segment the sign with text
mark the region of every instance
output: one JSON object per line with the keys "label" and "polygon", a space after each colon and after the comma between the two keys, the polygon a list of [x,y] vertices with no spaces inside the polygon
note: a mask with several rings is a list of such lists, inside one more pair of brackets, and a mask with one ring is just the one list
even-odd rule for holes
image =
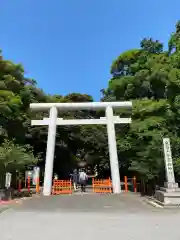
{"label": "sign with text", "polygon": [[33,171],[25,171],[25,175],[26,181],[28,178],[32,179],[33,175]]}
{"label": "sign with text", "polygon": [[169,138],[165,138],[163,139],[164,153],[164,157],[166,172],[167,182],[170,183],[175,183],[174,171],[172,159],[172,155],[171,151],[170,140]]}
{"label": "sign with text", "polygon": [[8,172],[6,174],[5,183],[5,187],[8,188],[11,186],[11,182],[12,174]]}

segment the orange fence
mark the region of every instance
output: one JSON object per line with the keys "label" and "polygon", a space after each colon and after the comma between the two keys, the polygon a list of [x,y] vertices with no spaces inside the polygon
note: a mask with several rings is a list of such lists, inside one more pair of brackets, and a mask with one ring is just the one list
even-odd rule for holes
{"label": "orange fence", "polygon": [[93,192],[98,193],[112,193],[112,182],[110,178],[108,179],[95,179],[93,178],[92,180]]}
{"label": "orange fence", "polygon": [[71,180],[54,180],[53,182],[52,193],[53,195],[66,194],[72,194],[72,184]]}
{"label": "orange fence", "polygon": [[129,179],[132,183],[134,193],[135,192],[137,192],[137,188],[136,179],[135,175],[133,178],[127,178],[127,176],[125,176],[124,179],[125,192],[126,192],[130,191],[128,189],[128,181]]}

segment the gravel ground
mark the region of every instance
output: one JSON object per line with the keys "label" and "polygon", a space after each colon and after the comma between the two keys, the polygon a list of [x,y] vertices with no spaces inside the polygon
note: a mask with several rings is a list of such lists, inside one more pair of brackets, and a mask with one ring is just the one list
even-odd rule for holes
{"label": "gravel ground", "polygon": [[48,240],[53,238],[71,240],[71,239],[78,240],[84,239],[89,240],[94,240],[98,239],[109,240],[110,237],[117,237],[118,239],[129,240],[162,240],[169,240],[171,239],[176,240],[180,239],[179,221],[180,217],[180,210],[167,210],[156,208],[146,204],[140,196],[132,194],[110,195],[101,195],[85,194],[83,195],[63,196],[41,197],[23,201],[23,203],[14,205],[11,209],[0,215],[0,240],[30,240],[35,239]]}

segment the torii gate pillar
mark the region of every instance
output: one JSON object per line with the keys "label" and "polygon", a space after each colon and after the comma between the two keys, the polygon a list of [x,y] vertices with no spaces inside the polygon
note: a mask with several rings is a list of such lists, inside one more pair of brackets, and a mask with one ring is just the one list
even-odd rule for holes
{"label": "torii gate pillar", "polygon": [[117,153],[116,136],[115,131],[115,127],[113,119],[113,111],[112,107],[108,106],[106,109],[107,126],[108,140],[109,149],[110,163],[111,173],[113,189],[113,193],[120,193],[121,191],[120,176],[119,169],[119,165]]}
{"label": "torii gate pillar", "polygon": [[55,147],[56,134],[57,122],[57,109],[56,107],[52,107],[51,109],[50,107],[50,120],[48,130],[47,146],[46,153],[45,169],[44,180],[43,194],[44,196],[48,196],[51,195],[52,184],[53,172],[54,157]]}

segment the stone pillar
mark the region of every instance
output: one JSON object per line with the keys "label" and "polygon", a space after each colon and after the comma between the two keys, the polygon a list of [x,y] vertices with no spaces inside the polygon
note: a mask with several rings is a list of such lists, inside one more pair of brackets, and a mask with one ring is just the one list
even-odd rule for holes
{"label": "stone pillar", "polygon": [[121,192],[120,175],[119,170],[119,166],[117,152],[116,139],[114,122],[113,115],[113,111],[112,107],[108,106],[106,109],[107,126],[108,140],[109,150],[110,162],[112,181],[113,189],[113,193],[119,193]]}
{"label": "stone pillar", "polygon": [[170,142],[170,139],[168,138],[164,138],[163,141],[164,154],[164,158],[166,174],[166,181],[164,185],[164,187],[160,187],[160,190],[156,190],[155,195],[156,201],[157,199],[159,204],[159,201],[162,205],[167,206],[179,206],[180,204],[180,188],[179,190],[178,185],[175,181],[173,165],[172,158]]}
{"label": "stone pillar", "polygon": [[164,138],[163,141],[164,155],[164,159],[166,174],[166,180],[167,182],[165,183],[165,187],[169,189],[173,189],[177,188],[177,184],[175,182],[174,171],[172,159],[172,155],[171,151],[170,140],[169,138]]}
{"label": "stone pillar", "polygon": [[44,179],[44,183],[43,194],[44,196],[48,196],[51,195],[52,183],[53,171],[54,157],[55,147],[56,131],[57,113],[57,109],[56,107],[52,107],[50,110],[49,124],[48,131],[47,147],[46,154],[45,170]]}

